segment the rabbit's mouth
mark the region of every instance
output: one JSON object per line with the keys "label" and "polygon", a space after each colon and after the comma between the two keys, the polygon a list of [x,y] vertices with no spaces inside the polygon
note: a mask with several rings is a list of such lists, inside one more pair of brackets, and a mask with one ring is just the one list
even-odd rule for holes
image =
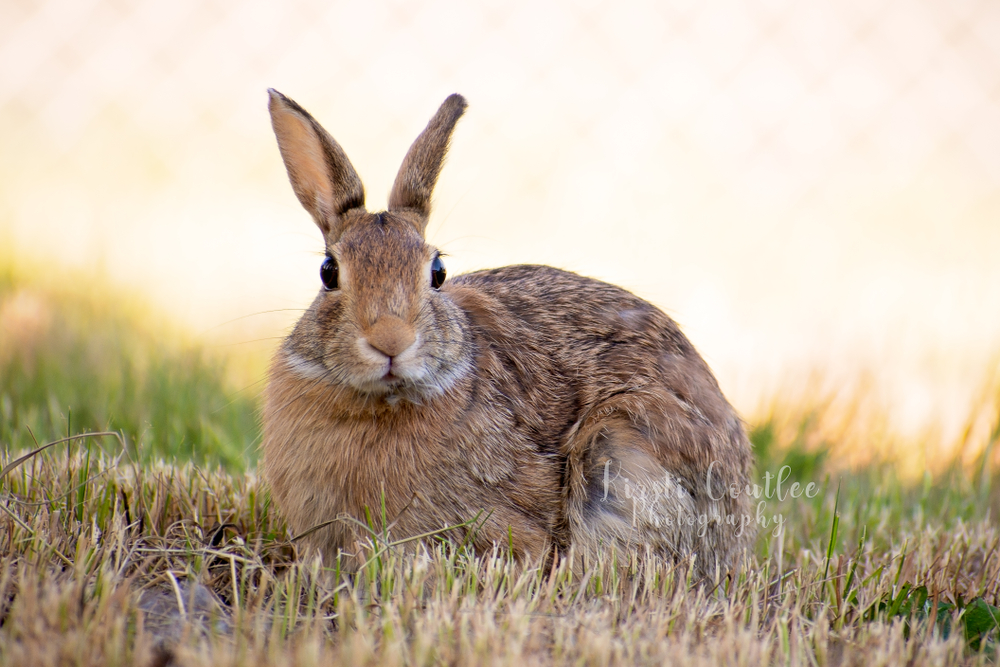
{"label": "rabbit's mouth", "polygon": [[355,385],[356,388],[365,393],[380,395],[390,395],[411,389],[417,389],[419,382],[403,369],[390,361],[383,370],[377,371],[374,377],[369,376],[368,380]]}

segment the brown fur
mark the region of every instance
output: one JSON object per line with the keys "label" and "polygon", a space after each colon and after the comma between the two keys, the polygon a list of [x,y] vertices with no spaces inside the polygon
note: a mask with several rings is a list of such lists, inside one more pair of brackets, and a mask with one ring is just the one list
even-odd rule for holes
{"label": "brown fur", "polygon": [[[450,96],[409,151],[390,196],[389,210],[375,215],[364,210],[362,185],[342,150],[301,107],[272,90],[271,116],[294,191],[324,232],[328,253],[339,265],[338,289],[321,292],[274,357],[264,410],[263,470],[276,502],[296,534],[340,516],[364,521],[366,507],[376,518],[384,510],[396,538],[417,535],[466,521],[482,511],[487,520],[471,537],[478,548],[511,544],[517,557],[537,560],[557,550],[648,549],[671,559],[696,554],[701,573],[728,568],[753,537],[752,525],[736,530],[742,516],[751,517],[748,498],[724,495],[730,484],[745,487],[752,467],[752,454],[740,420],[725,399],[708,367],[671,319],[650,304],[617,287],[546,266],[512,266],[460,276],[433,290],[429,273],[437,251],[423,240],[433,187],[453,128],[466,106],[461,96]],[[352,552],[363,531],[344,519],[312,533],[308,539],[327,556]],[[712,463],[712,495],[706,488]]]}

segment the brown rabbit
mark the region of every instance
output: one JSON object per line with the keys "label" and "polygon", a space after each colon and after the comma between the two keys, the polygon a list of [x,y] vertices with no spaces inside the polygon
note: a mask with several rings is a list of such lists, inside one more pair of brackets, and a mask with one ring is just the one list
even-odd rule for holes
{"label": "brown rabbit", "polygon": [[300,106],[272,89],[268,108],[294,192],[325,235],[326,257],[320,271],[323,288],[274,356],[264,403],[263,471],[276,504],[296,534],[328,522],[307,537],[327,558],[343,553],[348,568],[357,566],[352,556],[364,532],[354,520],[385,516],[396,538],[418,535],[467,521],[479,513],[484,520],[476,530],[450,532],[452,539],[471,539],[478,549],[509,545],[521,560],[607,548],[648,550],[672,560],[695,554],[700,573],[728,569],[753,537],[748,497],[728,490],[745,487],[754,463],[742,424],[704,361],[672,320],[654,306],[618,287],[547,266],[520,265],[470,273],[447,281],[439,251],[424,240],[432,193],[455,125],[467,106],[461,95],[450,95],[407,153],[383,213],[368,213],[361,181],[338,143]]}

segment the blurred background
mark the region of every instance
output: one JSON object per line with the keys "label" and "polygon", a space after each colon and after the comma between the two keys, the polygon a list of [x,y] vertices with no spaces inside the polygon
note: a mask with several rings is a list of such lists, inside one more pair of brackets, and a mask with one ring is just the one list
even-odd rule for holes
{"label": "blurred background", "polygon": [[[531,261],[559,266],[623,285],[673,315],[716,371],[725,392],[749,420],[768,410],[776,396],[847,390],[878,407],[890,429],[931,446],[955,442],[969,426],[970,408],[997,379],[1000,349],[1000,3],[981,1],[763,0],[406,1],[4,0],[0,5],[0,246],[43,267],[76,269],[131,291],[206,345],[223,347],[252,366],[273,347],[319,289],[320,235],[292,194],[271,132],[264,91],[271,86],[300,102],[338,139],[366,183],[369,209],[381,208],[406,149],[448,93],[461,92],[470,100],[437,191],[428,239],[448,254],[449,273]],[[7,329],[12,331],[27,306],[7,299]]]}

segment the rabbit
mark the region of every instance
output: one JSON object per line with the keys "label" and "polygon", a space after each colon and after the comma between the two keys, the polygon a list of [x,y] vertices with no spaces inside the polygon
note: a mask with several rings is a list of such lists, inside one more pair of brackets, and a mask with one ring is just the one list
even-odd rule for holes
{"label": "rabbit", "polygon": [[563,554],[634,550],[677,562],[692,558],[703,576],[732,568],[754,537],[750,500],[744,493],[753,465],[751,446],[739,417],[723,395],[709,367],[671,318],[653,305],[619,287],[549,266],[515,265],[447,278],[440,251],[424,239],[434,189],[454,127],[468,105],[460,94],[448,97],[407,152],[383,212],[367,212],[363,185],[340,145],[298,103],[269,89],[272,124],[293,191],[323,233],[326,254],[320,268],[321,290],[274,355],[263,405],[262,473],[290,530],[329,559],[341,556],[344,569],[357,568],[366,522],[388,523],[394,539],[425,535],[455,525],[445,538],[470,542],[480,552],[501,547],[522,562],[541,562]]}

